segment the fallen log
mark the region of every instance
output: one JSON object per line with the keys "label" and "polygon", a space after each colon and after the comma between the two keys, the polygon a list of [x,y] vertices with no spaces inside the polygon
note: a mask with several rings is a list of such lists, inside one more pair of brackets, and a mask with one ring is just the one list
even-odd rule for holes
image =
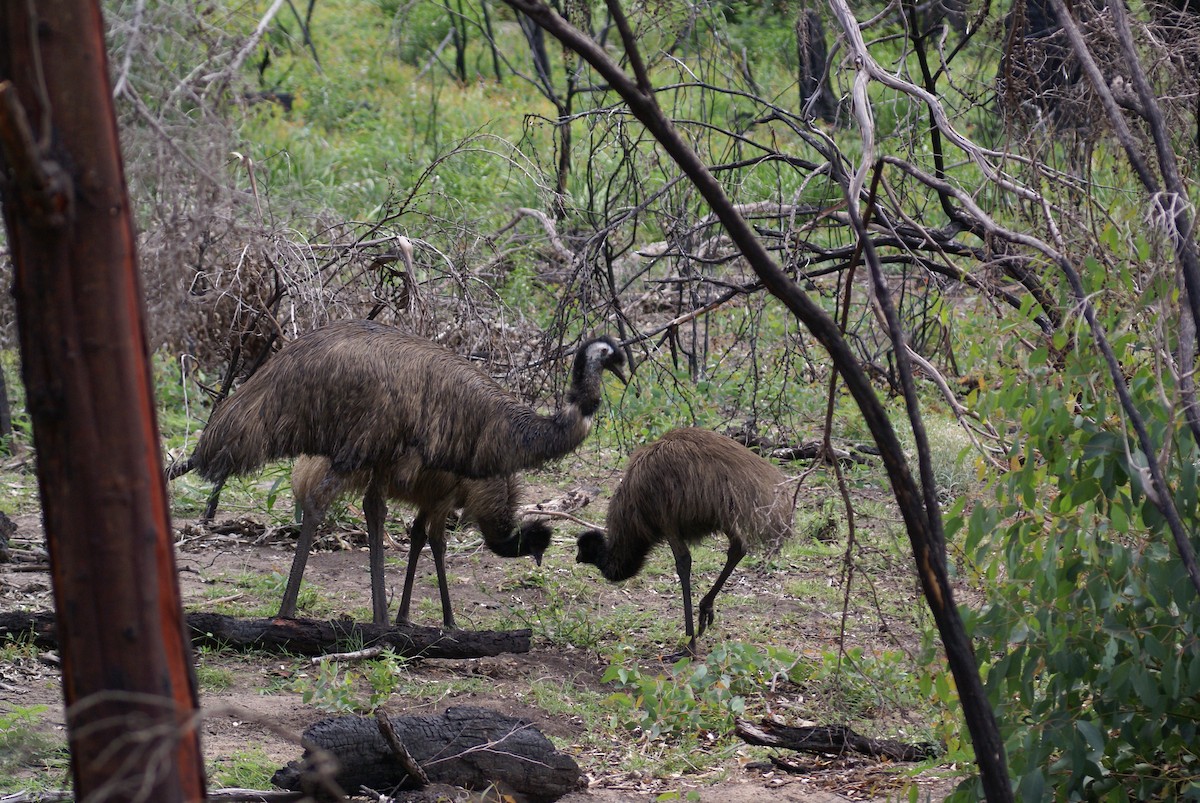
{"label": "fallen log", "polygon": [[[320,621],[304,619],[258,619],[240,618],[205,612],[187,613],[186,618],[193,644],[309,655],[317,655],[344,649],[349,645],[376,645],[388,647],[403,657],[418,657],[462,659],[528,652],[531,647],[531,630],[497,631],[465,631],[406,625],[387,626],[348,621]],[[53,611],[0,613],[0,639],[30,637],[38,647],[57,648],[57,635]]]}
{"label": "fallen log", "polygon": [[797,444],[782,444],[763,437],[740,431],[729,433],[733,439],[764,456],[787,462],[803,460],[819,460],[825,462],[836,460],[861,464],[867,464],[871,462],[861,449],[852,447],[847,449],[831,446],[827,449],[823,441],[814,440]]}
{"label": "fallen log", "polygon": [[[429,784],[447,784],[472,790],[494,789],[520,800],[551,802],[579,788],[581,773],[574,759],[558,750],[541,732],[527,722],[479,707],[454,706],[441,715],[387,717],[392,730],[411,758],[424,771]],[[320,720],[303,733],[304,756],[276,772],[271,783],[282,789],[309,792],[334,786],[348,791],[363,788],[381,790],[414,789],[423,785],[408,773],[373,720],[365,717],[345,716]],[[333,778],[323,777],[312,765],[326,762],[331,755],[338,767]]]}
{"label": "fallen log", "polygon": [[735,734],[750,745],[774,747],[805,752],[841,754],[848,750],[894,761],[913,762],[936,757],[943,752],[943,747],[929,742],[911,744],[889,739],[875,739],[862,736],[845,725],[837,725],[802,727],[782,725],[766,719],[759,725],[738,718],[735,723]]}

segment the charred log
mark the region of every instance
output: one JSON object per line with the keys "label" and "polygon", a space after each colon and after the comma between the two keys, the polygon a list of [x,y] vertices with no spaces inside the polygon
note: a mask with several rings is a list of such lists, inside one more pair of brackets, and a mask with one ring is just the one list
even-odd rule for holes
{"label": "charred log", "polygon": [[[531,631],[527,629],[511,631],[461,631],[409,625],[384,626],[348,621],[319,621],[303,619],[246,619],[211,613],[197,612],[188,614],[186,618],[193,644],[309,655],[319,655],[345,648],[347,644],[389,647],[401,656],[460,659],[528,652],[531,646]],[[59,644],[53,612],[32,612],[0,613],[0,638],[29,638],[40,647],[53,648]]]}
{"label": "charred log", "polygon": [[[530,723],[482,708],[464,706],[451,708],[441,715],[389,717],[390,726],[411,757],[421,767],[431,784],[449,784],[474,790],[497,789],[504,795],[528,801],[553,801],[579,788],[580,770],[573,758],[558,751],[551,742]],[[282,789],[305,791],[328,787],[329,780],[345,791],[364,787],[379,790],[413,789],[421,786],[404,767],[372,718],[348,716],[321,720],[304,731],[305,756],[277,771],[271,782]],[[322,778],[312,767],[332,755],[338,765],[334,779]]]}
{"label": "charred log", "polygon": [[889,739],[875,739],[862,736],[847,726],[839,725],[804,727],[787,726],[766,720],[757,725],[740,719],[736,721],[735,732],[741,739],[749,744],[795,750],[805,752],[839,754],[850,751],[895,761],[914,762],[936,757],[944,752],[944,748],[931,742],[911,744]]}

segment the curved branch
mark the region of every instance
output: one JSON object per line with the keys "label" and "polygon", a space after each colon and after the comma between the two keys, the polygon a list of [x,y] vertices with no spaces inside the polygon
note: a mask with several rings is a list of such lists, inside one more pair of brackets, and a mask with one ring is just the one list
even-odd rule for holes
{"label": "curved branch", "polygon": [[[945,646],[975,748],[984,788],[990,801],[1011,801],[1012,795],[1002,740],[980,679],[971,644],[954,601],[940,536],[940,511],[923,504],[921,490],[911,472],[890,419],[835,321],[780,269],[744,218],[737,213],[723,188],[656,103],[654,95],[629,76],[598,45],[539,0],[505,0],[513,9],[523,12],[591,64],[629,104],[631,110],[699,190],[767,289],[784,303],[824,346],[855,400],[879,448],[910,539],[919,578]],[[636,49],[634,43],[626,39],[626,48]],[[609,0],[610,9],[618,0]]]}

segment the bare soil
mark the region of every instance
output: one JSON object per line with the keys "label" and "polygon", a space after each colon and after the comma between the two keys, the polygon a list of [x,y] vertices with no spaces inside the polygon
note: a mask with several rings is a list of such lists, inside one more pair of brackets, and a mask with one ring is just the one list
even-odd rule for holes
{"label": "bare soil", "polygon": [[[671,563],[660,555],[638,579],[613,586],[574,562],[574,524],[558,521],[555,540],[540,570],[528,559],[502,560],[483,552],[473,531],[453,535],[448,559],[457,624],[463,629],[535,626],[534,647],[529,653],[459,661],[417,660],[405,664],[405,692],[391,696],[383,707],[392,715],[433,713],[458,704],[486,706],[531,722],[577,759],[588,787],[566,798],[568,802],[650,800],[669,792],[706,801],[822,801],[907,799],[909,784],[918,784],[921,799],[941,800],[955,784],[944,770],[910,776],[900,767],[856,756],[799,756],[807,772],[791,775],[769,766],[767,750],[742,745],[714,765],[710,757],[696,755],[697,772],[660,773],[629,769],[623,758],[633,751],[652,757],[656,748],[637,734],[620,731],[590,733],[584,716],[567,706],[539,706],[537,686],[590,689],[605,697],[614,690],[600,683],[612,644],[637,643],[644,672],[667,668],[660,657],[680,647],[669,639],[647,644],[645,633],[605,633],[607,613],[619,609],[641,613],[648,632],[682,633],[682,609]],[[201,654],[202,740],[210,771],[225,768],[253,747],[278,767],[300,756],[299,736],[307,726],[329,714],[304,701],[296,683],[303,675],[315,676],[317,669],[304,658],[207,650]],[[717,621],[705,638],[707,648],[725,639],[768,640],[813,653],[836,646],[843,624],[842,610],[794,596],[797,579],[837,586],[841,577],[840,559],[800,563],[785,560],[743,563],[717,601]],[[268,586],[288,571],[293,553],[288,528],[265,528],[252,516],[216,535],[195,527],[194,521],[178,520],[177,566],[184,605],[188,610],[211,610],[218,605],[277,605],[251,589],[257,576]],[[361,533],[344,529],[322,539],[310,560],[304,581],[317,587],[324,610],[303,614],[315,618],[370,617],[367,557]],[[871,650],[896,649],[897,639],[911,639],[921,603],[905,566],[870,578],[876,592],[904,600],[911,612],[883,616],[870,600],[852,601],[844,627],[846,644]],[[50,655],[0,663],[0,714],[14,706],[47,705],[42,728],[61,735],[63,722],[58,672]],[[51,609],[49,574],[0,564],[0,605],[5,609]],[[544,637],[550,612],[565,610],[596,629],[596,643],[585,649]],[[441,619],[432,562],[424,556],[412,613],[416,623],[438,626]],[[408,541],[402,531],[412,511],[394,510],[390,519],[389,593],[399,594]],[[40,516],[18,517],[18,538],[40,544]],[[696,549],[695,599],[706,590],[716,571],[699,562],[703,546]],[[576,599],[550,598],[572,587],[587,589]],[[719,551],[707,565],[720,566],[724,540],[712,543]],[[806,690],[789,689],[779,693],[802,701]],[[602,521],[602,512],[589,508],[579,515]]]}

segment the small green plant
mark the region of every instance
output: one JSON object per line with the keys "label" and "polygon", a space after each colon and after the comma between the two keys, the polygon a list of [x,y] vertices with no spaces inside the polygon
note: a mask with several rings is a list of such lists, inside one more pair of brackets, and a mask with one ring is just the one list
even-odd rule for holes
{"label": "small green plant", "polygon": [[28,784],[16,777],[19,770],[26,768],[40,767],[57,770],[63,768],[62,754],[66,747],[62,741],[38,729],[40,718],[48,709],[46,705],[14,706],[11,710],[0,711],[0,792],[25,788]]}
{"label": "small green plant", "polygon": [[[404,672],[405,659],[386,649],[378,658],[368,662],[364,672],[344,671],[333,661],[324,661],[319,665],[316,678],[302,677],[296,683],[296,690],[300,692],[305,703],[311,704],[321,710],[333,713],[367,713],[373,711],[396,691]],[[368,689],[365,700],[358,690],[365,684]]]}
{"label": "small green plant", "polygon": [[760,692],[778,675],[789,679],[801,665],[797,657],[786,650],[774,647],[765,648],[731,642],[716,646],[702,662],[684,658],[675,663],[668,674],[646,675],[637,667],[613,661],[601,679],[605,682],[615,682],[621,689],[606,700],[612,709],[610,725],[640,732],[648,740],[701,737],[712,740],[722,738],[732,730],[735,719],[747,710],[746,696]]}
{"label": "small green plant", "polygon": [[215,667],[202,664],[196,667],[196,676],[201,689],[211,692],[227,689],[233,686],[234,680],[234,672],[226,667]]}
{"label": "small green plant", "polygon": [[349,713],[357,711],[361,708],[354,689],[354,675],[348,672],[343,674],[336,662],[324,661],[318,666],[316,678],[303,677],[296,681],[297,691],[301,691],[303,701],[316,707],[321,710],[333,713]]}
{"label": "small green plant", "polygon": [[39,649],[31,638],[23,636],[14,636],[10,634],[0,643],[0,661],[13,662],[36,659]]}

